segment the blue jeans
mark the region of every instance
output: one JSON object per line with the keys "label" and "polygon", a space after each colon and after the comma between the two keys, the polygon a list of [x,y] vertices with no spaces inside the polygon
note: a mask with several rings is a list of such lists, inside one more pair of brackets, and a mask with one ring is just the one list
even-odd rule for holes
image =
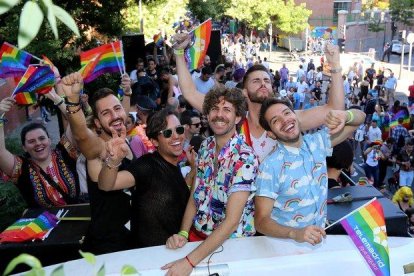
{"label": "blue jeans", "polygon": [[372,177],[374,180],[374,187],[379,187],[379,167],[378,165],[373,167],[368,165],[369,164],[364,164],[364,170],[367,178],[369,179]]}

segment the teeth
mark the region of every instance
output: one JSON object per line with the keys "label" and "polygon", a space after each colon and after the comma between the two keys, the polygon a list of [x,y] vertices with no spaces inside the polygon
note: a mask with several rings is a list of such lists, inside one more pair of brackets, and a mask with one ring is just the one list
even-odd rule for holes
{"label": "teeth", "polygon": [[176,146],[182,144],[179,142],[175,142],[177,143],[172,143],[173,146]]}

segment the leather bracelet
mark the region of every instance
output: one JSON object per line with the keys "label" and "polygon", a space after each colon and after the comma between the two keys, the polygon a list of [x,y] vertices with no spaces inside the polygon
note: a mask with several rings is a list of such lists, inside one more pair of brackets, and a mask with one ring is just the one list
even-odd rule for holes
{"label": "leather bracelet", "polygon": [[339,68],[333,68],[328,71],[331,73],[341,73],[342,71],[342,67],[337,67]]}
{"label": "leather bracelet", "polygon": [[74,103],[67,100],[69,99],[65,98],[65,104],[68,106],[80,106],[80,101],[79,101],[76,103]]}
{"label": "leather bracelet", "polygon": [[80,111],[81,110],[81,106],[79,105],[77,109],[72,111],[68,109],[71,107],[75,107],[73,106],[68,105],[67,104],[66,109],[67,114],[74,114]]}

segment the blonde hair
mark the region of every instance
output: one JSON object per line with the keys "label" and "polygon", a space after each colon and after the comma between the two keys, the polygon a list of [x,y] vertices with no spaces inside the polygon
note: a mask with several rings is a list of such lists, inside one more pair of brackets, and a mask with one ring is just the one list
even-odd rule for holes
{"label": "blonde hair", "polygon": [[393,203],[397,203],[402,201],[404,197],[408,197],[409,199],[410,200],[408,202],[411,207],[414,203],[413,193],[410,187],[401,187],[394,195],[392,199]]}

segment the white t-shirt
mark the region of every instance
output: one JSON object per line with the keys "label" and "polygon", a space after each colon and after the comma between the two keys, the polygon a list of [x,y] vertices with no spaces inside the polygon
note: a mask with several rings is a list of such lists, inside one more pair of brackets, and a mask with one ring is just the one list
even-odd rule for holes
{"label": "white t-shirt", "polygon": [[258,138],[256,138],[252,135],[250,135],[251,140],[252,142],[252,146],[255,152],[259,159],[259,162],[262,162],[267,155],[276,147],[277,141],[273,139],[268,136],[266,131],[264,131],[262,135]]}
{"label": "white t-shirt", "polygon": [[132,84],[136,82],[137,82],[137,71],[136,69],[132,71],[131,70],[130,76],[131,82]]}
{"label": "white t-shirt", "polygon": [[369,142],[373,142],[377,140],[382,140],[382,133],[380,129],[378,127],[374,128],[371,126],[370,126],[368,131],[367,134]]}
{"label": "white t-shirt", "polygon": [[355,140],[359,142],[360,142],[364,141],[364,137],[366,132],[365,129],[365,125],[363,124],[361,124],[356,131],[355,136]]}
{"label": "white t-shirt", "polygon": [[378,165],[378,150],[373,149],[373,150],[370,151],[367,156],[366,163],[368,165],[372,167],[374,167]]}
{"label": "white t-shirt", "polygon": [[215,83],[213,79],[211,78],[210,77],[208,81],[204,81],[199,78],[195,78],[197,79],[194,79],[194,82],[198,91],[203,94],[205,94],[210,91],[210,89],[214,87]]}
{"label": "white t-shirt", "polygon": [[300,102],[304,102],[305,100],[305,93],[306,91],[304,90],[309,90],[309,87],[307,83],[305,82],[301,82],[303,83],[298,83],[297,87],[297,91],[300,96]]}

